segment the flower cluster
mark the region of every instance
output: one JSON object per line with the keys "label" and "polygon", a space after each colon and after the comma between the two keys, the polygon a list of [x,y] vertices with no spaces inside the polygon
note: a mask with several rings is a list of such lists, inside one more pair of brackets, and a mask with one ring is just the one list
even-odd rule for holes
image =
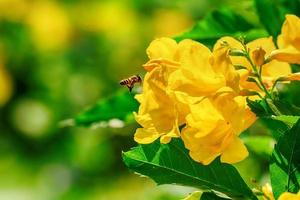
{"label": "flower cluster", "polygon": [[256,118],[247,105],[246,98],[250,95],[256,94],[252,98],[256,98],[265,95],[271,99],[274,84],[278,81],[298,80],[300,75],[291,73],[290,63],[300,63],[300,19],[292,15],[287,15],[282,28],[282,32],[278,39],[279,50],[276,47],[272,38],[261,38],[246,44],[242,41],[231,37],[224,37],[217,41],[212,51],[201,43],[187,39],[178,43],[171,38],[162,38],[154,40],[147,49],[149,60],[144,66],[146,73],[143,83],[143,92],[135,97],[140,103],[139,111],[135,115],[136,120],[142,127],[137,129],[134,137],[137,142],[143,144],[151,143],[160,137],[160,143],[168,143],[174,137],[180,137],[194,160],[206,165],[212,162],[219,155],[221,162],[234,163],[241,161],[248,155],[247,149],[239,137],[241,133],[255,122]]}

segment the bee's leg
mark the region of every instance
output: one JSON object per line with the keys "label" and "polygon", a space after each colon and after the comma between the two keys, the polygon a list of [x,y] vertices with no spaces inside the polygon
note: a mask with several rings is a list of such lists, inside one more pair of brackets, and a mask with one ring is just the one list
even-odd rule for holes
{"label": "bee's leg", "polygon": [[130,92],[131,92],[133,88],[133,84],[127,84],[127,86]]}

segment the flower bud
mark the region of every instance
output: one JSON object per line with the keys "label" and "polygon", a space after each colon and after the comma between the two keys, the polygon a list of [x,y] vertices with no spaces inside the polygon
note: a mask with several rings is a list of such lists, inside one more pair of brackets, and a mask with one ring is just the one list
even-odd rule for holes
{"label": "flower bud", "polygon": [[265,54],[266,54],[265,50],[260,47],[256,49],[252,52],[252,55],[253,61],[256,66],[262,66],[265,62]]}

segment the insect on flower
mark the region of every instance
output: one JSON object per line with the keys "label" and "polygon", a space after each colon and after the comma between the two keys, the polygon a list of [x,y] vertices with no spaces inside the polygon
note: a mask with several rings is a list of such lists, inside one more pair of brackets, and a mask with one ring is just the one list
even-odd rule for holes
{"label": "insect on flower", "polygon": [[133,88],[136,83],[141,83],[142,81],[141,77],[138,75],[134,75],[126,79],[124,79],[120,81],[120,85],[126,85],[128,88],[130,92],[131,92]]}

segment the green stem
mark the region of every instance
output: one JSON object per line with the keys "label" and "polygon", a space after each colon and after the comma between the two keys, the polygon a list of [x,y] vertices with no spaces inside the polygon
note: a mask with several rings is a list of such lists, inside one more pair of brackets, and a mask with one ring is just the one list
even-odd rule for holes
{"label": "green stem", "polygon": [[272,96],[271,95],[265,86],[262,80],[261,75],[261,70],[260,68],[259,73],[257,67],[252,61],[250,57],[249,52],[245,44],[243,44],[245,53],[246,54],[245,56],[248,61],[250,64],[254,72],[254,74],[258,80],[259,84],[258,86],[263,90],[268,98],[272,99]]}
{"label": "green stem", "polygon": [[262,70],[263,66],[260,66],[259,69],[259,75],[261,78],[262,74]]}
{"label": "green stem", "polygon": [[276,86],[279,81],[278,78],[274,83],[271,89],[271,94],[273,97],[274,95],[273,96],[274,91],[274,90]]}

